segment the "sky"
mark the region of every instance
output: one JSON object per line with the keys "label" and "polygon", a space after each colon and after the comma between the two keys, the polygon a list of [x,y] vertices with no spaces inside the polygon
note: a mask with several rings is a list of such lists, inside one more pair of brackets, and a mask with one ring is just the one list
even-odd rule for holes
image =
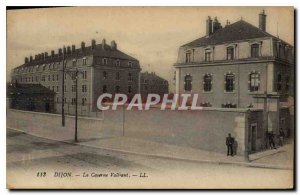
{"label": "sky", "polygon": [[168,80],[170,84],[170,91],[174,90],[172,79],[174,71],[173,65],[177,60],[178,49],[182,45],[205,35],[206,29],[206,20],[208,16],[217,17],[224,27],[227,19],[232,23],[242,19],[258,27],[258,14],[264,9],[267,16],[267,20],[266,31],[276,36],[293,45],[294,45],[294,11],[292,7],[69,7],[67,8],[51,8],[19,10],[11,10],[7,11],[7,58],[6,81],[10,80],[10,73],[12,69],[20,65],[24,62],[24,58],[29,56],[44,52],[50,53],[52,49],[57,53],[58,48],[75,44],[78,49],[82,40],[88,47],[91,43],[91,39],[95,39],[97,43],[100,43],[104,37],[109,45],[113,39],[117,43],[118,49],[138,59],[143,71],[157,72],[156,74]]}

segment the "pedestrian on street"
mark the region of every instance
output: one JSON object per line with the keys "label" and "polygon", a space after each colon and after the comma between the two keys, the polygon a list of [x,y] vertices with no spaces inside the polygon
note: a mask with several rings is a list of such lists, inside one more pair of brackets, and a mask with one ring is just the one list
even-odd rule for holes
{"label": "pedestrian on street", "polygon": [[226,140],[227,152],[227,156],[231,155],[232,157],[233,155],[233,145],[234,141],[233,136],[232,138],[230,133],[229,133],[227,138],[226,136]]}
{"label": "pedestrian on street", "polygon": [[274,134],[272,130],[269,134],[269,141],[270,149],[276,149],[274,139]]}
{"label": "pedestrian on street", "polygon": [[285,134],[282,128],[280,128],[279,135],[279,145],[282,146],[283,146],[283,145]]}

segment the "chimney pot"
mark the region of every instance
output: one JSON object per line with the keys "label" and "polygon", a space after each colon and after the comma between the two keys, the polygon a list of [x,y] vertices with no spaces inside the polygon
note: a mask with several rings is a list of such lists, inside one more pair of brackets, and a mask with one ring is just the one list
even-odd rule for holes
{"label": "chimney pot", "polygon": [[25,63],[28,63],[29,59],[28,61],[28,57],[25,57]]}
{"label": "chimney pot", "polygon": [[259,29],[265,32],[266,30],[266,15],[264,9],[259,15]]}
{"label": "chimney pot", "polygon": [[72,45],[72,53],[74,53],[76,48],[75,45]]}
{"label": "chimney pot", "polygon": [[102,41],[102,49],[105,50],[106,40],[104,38]]}
{"label": "chimney pot", "polygon": [[55,52],[53,49],[51,52],[51,57],[54,58]]}
{"label": "chimney pot", "polygon": [[209,36],[212,34],[212,26],[213,28],[212,24],[212,20],[210,16],[208,16],[208,19],[206,21],[206,35]]}
{"label": "chimney pot", "polygon": [[30,59],[30,63],[31,62],[33,61],[33,57],[31,55],[29,59]]}
{"label": "chimney pot", "polygon": [[48,52],[45,52],[45,59],[49,58],[48,57]]}
{"label": "chimney pot", "polygon": [[92,49],[95,49],[96,45],[96,43],[95,39],[92,39],[91,41],[91,45]]}
{"label": "chimney pot", "polygon": [[69,46],[67,46],[67,54],[70,54],[71,52],[71,47]]}
{"label": "chimney pot", "polygon": [[60,47],[58,51],[59,56],[62,56],[62,49]]}
{"label": "chimney pot", "polygon": [[113,41],[115,40],[111,41],[111,49],[113,50],[117,50],[117,45],[115,41]]}
{"label": "chimney pot", "polygon": [[81,50],[84,51],[85,47],[85,42],[81,42]]}
{"label": "chimney pot", "polygon": [[63,49],[63,53],[66,54],[66,47],[64,45]]}

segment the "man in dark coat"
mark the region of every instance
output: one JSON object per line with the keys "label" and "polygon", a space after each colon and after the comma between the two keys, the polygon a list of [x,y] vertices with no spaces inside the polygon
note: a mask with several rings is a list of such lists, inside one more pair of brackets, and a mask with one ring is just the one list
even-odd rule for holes
{"label": "man in dark coat", "polygon": [[272,130],[269,134],[269,144],[271,149],[276,149],[274,139],[274,134]]}
{"label": "man in dark coat", "polygon": [[231,155],[232,157],[233,155],[233,149],[234,139],[232,138],[230,133],[229,132],[228,137],[226,137],[227,152],[227,156]]}

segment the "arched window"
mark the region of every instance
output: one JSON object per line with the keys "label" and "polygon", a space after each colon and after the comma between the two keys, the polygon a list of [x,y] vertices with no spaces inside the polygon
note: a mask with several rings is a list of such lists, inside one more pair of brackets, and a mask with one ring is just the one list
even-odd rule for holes
{"label": "arched window", "polygon": [[229,73],[225,75],[225,91],[228,92],[233,92],[234,90],[234,82],[235,78],[234,74],[230,73]]}
{"label": "arched window", "polygon": [[184,90],[187,91],[191,91],[192,89],[192,79],[191,75],[186,75],[184,81],[185,81],[184,86]]}
{"label": "arched window", "polygon": [[251,47],[251,56],[252,58],[256,58],[259,57],[259,44],[252,44]]}
{"label": "arched window", "polygon": [[250,73],[249,76],[249,88],[250,92],[258,91],[259,89],[260,80],[260,76],[259,73],[253,72],[254,73]]}
{"label": "arched window", "polygon": [[206,74],[205,76],[204,74],[203,81],[203,87],[204,91],[206,91],[207,92],[212,90],[212,76],[210,74]]}

